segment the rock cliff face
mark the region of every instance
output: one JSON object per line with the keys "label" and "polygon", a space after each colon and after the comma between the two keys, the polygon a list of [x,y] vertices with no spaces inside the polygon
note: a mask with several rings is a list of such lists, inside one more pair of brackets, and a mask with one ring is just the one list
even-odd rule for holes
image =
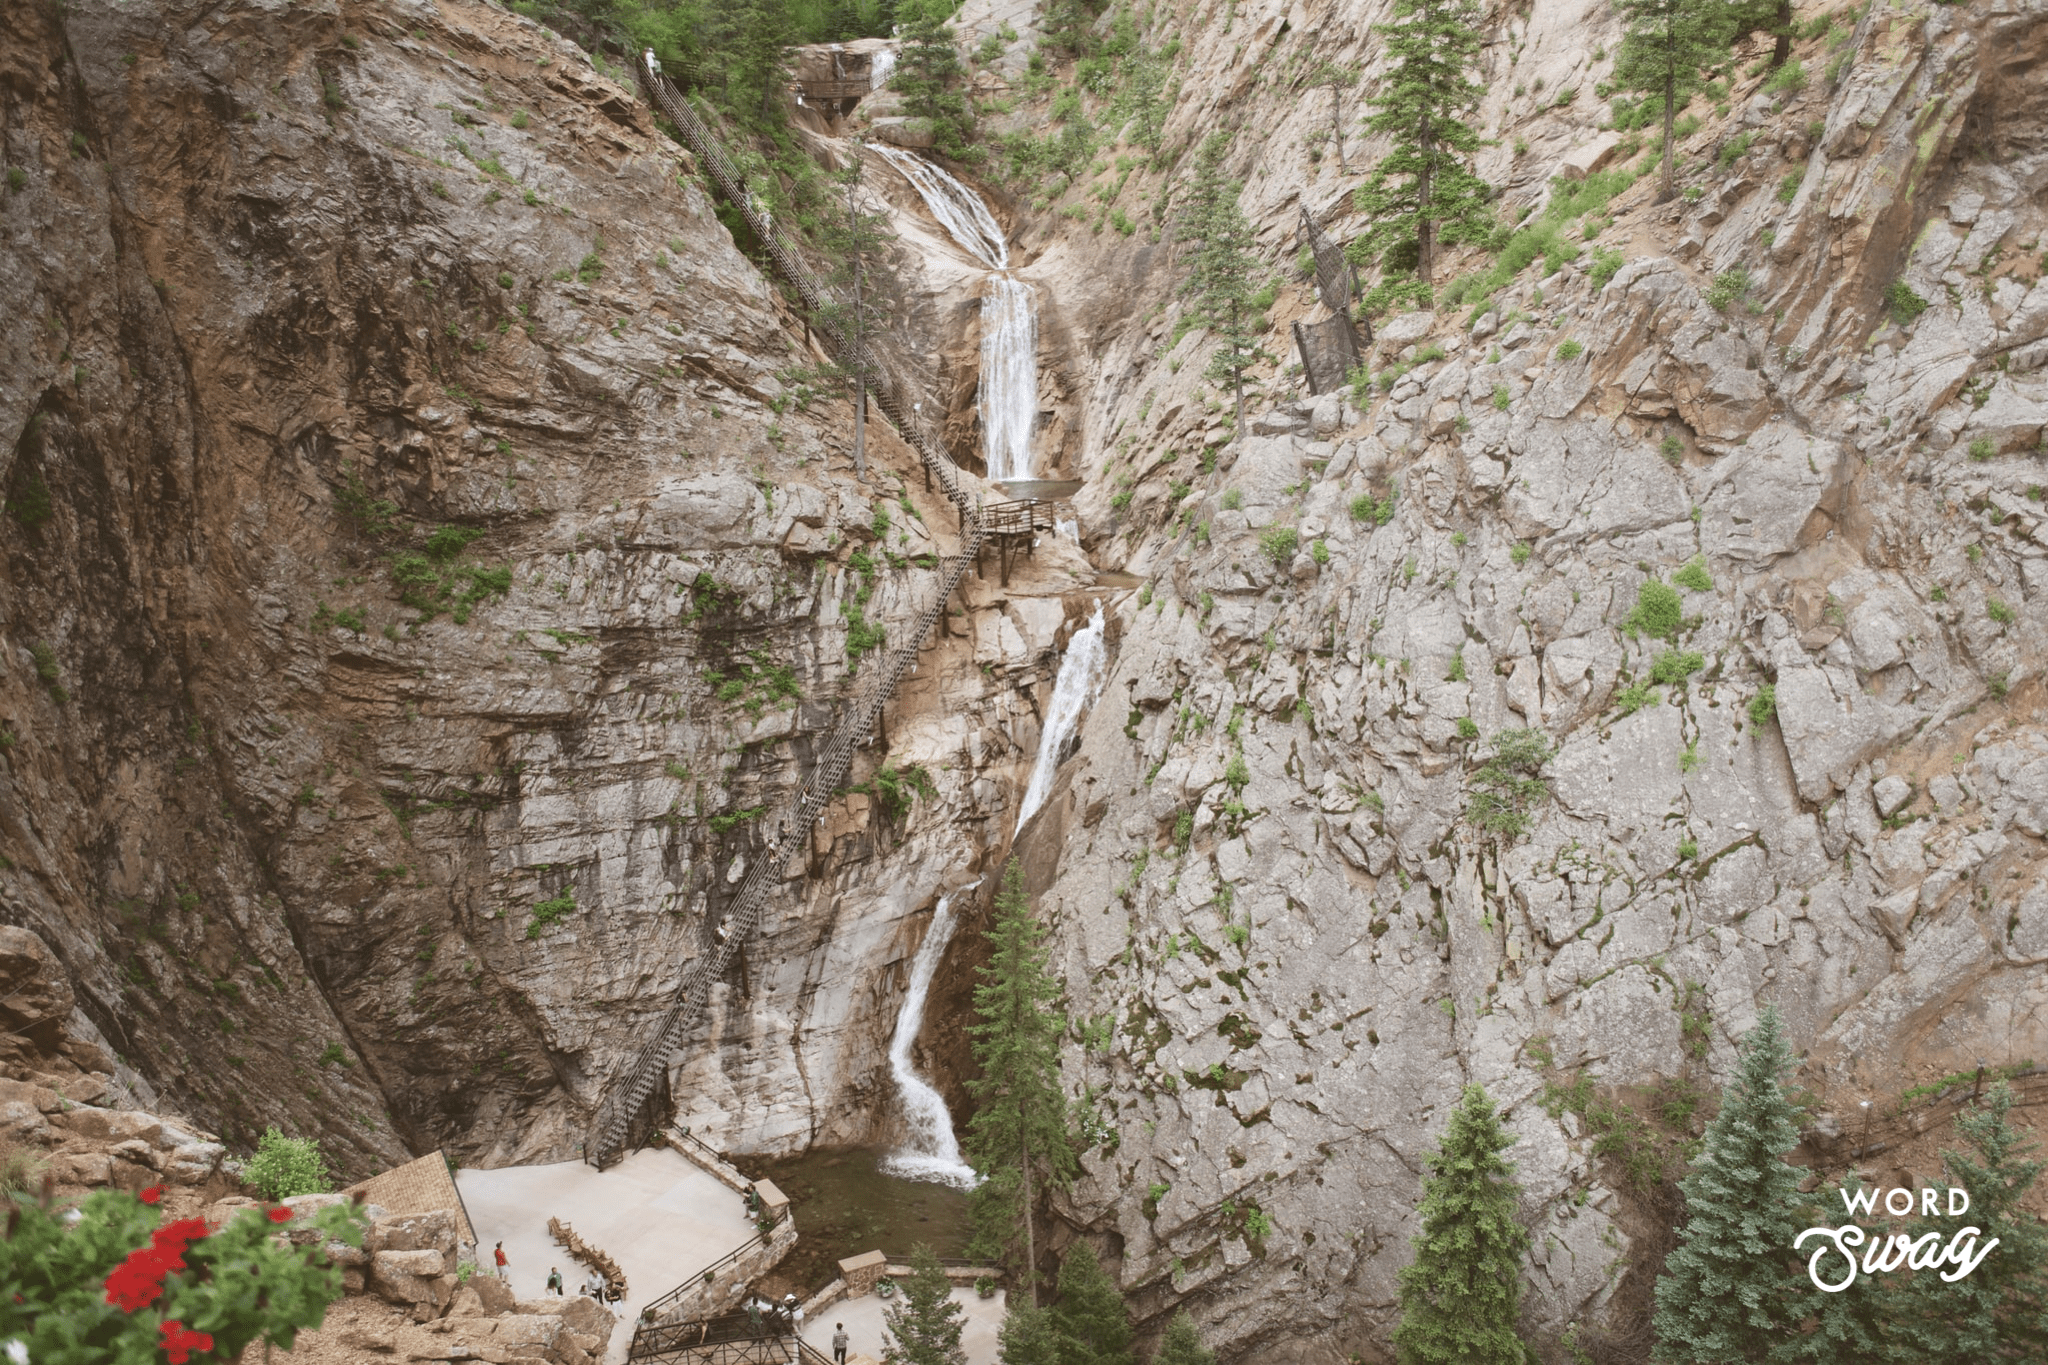
{"label": "rock cliff face", "polygon": [[[1147,579],[1124,603],[1115,671],[1051,806],[1022,841],[1061,949],[1077,1036],[1069,1071],[1106,1133],[1066,1212],[1123,1253],[1123,1282],[1159,1313],[1182,1301],[1239,1354],[1326,1360],[1385,1341],[1422,1157],[1463,1084],[1482,1081],[1509,1109],[1536,1243],[1530,1323],[1545,1339],[1601,1320],[1649,1220],[1615,1167],[1592,1160],[1584,1122],[1539,1104],[1544,1084],[1584,1073],[1606,1087],[1709,1084],[1766,1001],[1786,1012],[1826,1131],[1840,1113],[1931,1074],[2040,1057],[2048,1042],[2048,930],[2036,783],[2047,561],[2039,499],[2048,285],[2040,282],[2048,156],[2032,70],[2048,35],[2038,4],[1842,12],[1831,35],[1802,45],[1804,88],[1745,69],[1685,145],[1684,197],[1658,204],[1652,177],[1567,229],[1621,259],[1532,267],[1490,303],[1388,321],[1369,364],[1392,388],[1281,405],[1225,447],[1227,399],[1202,383],[1203,334],[1176,329],[1175,276],[1160,249],[1051,223],[1036,268],[1094,348],[1082,530],[1092,552]],[[1342,241],[1358,228],[1343,196],[1374,147],[1352,144],[1347,178],[1325,140],[1328,90],[1303,93],[1316,63],[1360,60],[1372,85],[1371,7],[1199,6],[1175,22],[1189,52],[1169,146],[1234,123],[1246,204],[1275,258],[1291,253],[1299,203]],[[1509,219],[1618,156],[1590,97],[1620,36],[1605,9],[1539,3],[1490,30],[1479,124],[1501,144],[1481,157]],[[1528,728],[1551,748],[1525,834],[1489,836],[1469,814],[1500,733]],[[1650,583],[1677,586],[1669,636],[1637,610]],[[1281,293],[1275,322],[1314,307],[1305,283]],[[1928,303],[1916,318],[1886,302],[1895,281]]]}
{"label": "rock cliff face", "polygon": [[[889,1139],[886,1043],[927,908],[1004,852],[1062,641],[1098,568],[1140,575],[1111,612],[1111,676],[1049,803],[1018,841],[1069,984],[1070,1081],[1097,1124],[1087,1173],[1059,1211],[1112,1252],[1150,1327],[1184,1303],[1228,1356],[1332,1361],[1385,1341],[1423,1153],[1465,1082],[1509,1104],[1536,1242],[1531,1326],[1545,1338],[1601,1320],[1651,1219],[1573,1113],[1539,1103],[1546,1081],[1705,1087],[1765,1001],[1786,1011],[1827,1124],[1925,1074],[2048,1052],[2048,736],[2039,713],[2048,540],[2038,453],[2048,413],[2041,4],[1851,10],[1798,47],[1803,87],[1742,67],[1684,144],[1686,196],[1659,203],[1651,179],[1559,228],[1587,254],[1531,267],[1488,303],[1386,321],[1370,364],[1387,388],[1315,399],[1277,372],[1244,439],[1229,442],[1200,331],[1179,329],[1173,171],[1114,162],[1060,196],[992,193],[1040,306],[1048,458],[1078,476],[1082,543],[1048,536],[1010,583],[975,578],[853,776],[671,1081],[683,1119],[736,1152]],[[845,403],[797,404],[785,376],[818,357],[775,289],[732,244],[687,156],[577,48],[489,4],[114,6],[0,12],[6,188],[0,190],[0,432],[7,433],[0,897],[69,973],[75,1069],[148,1086],[235,1145],[270,1123],[318,1134],[352,1174],[440,1145],[476,1164],[571,1157],[599,1085],[642,1043],[850,682],[849,626],[903,628],[955,529],[904,449],[874,425],[876,484],[852,480]],[[1340,163],[1318,64],[1377,66],[1376,5],[1245,2],[1154,10],[1145,41],[1181,40],[1169,149],[1229,125],[1262,249],[1284,271],[1303,205],[1341,241],[1370,141],[1347,91]],[[1592,97],[1620,35],[1606,8],[1545,0],[1488,20],[1481,164],[1508,218],[1633,155]],[[976,288],[912,198],[884,185],[920,265],[907,281],[954,447],[971,452]],[[993,125],[1046,129],[1025,9],[969,0],[963,33],[1024,35],[972,77]],[[1526,832],[1488,835],[1467,814],[1499,734],[1541,732]],[[933,1065],[956,1093],[971,933],[932,998]],[[892,814],[872,779],[880,765],[924,768],[933,790]],[[1286,273],[1269,345],[1317,305]],[[1677,593],[1676,622],[1636,614],[1652,581]]]}
{"label": "rock cliff face", "polygon": [[[757,822],[799,775],[852,672],[848,611],[886,630],[920,607],[955,527],[885,426],[873,436],[874,482],[851,479],[846,403],[795,407],[778,374],[815,361],[799,324],[717,221],[687,155],[573,45],[493,6],[243,5],[134,12],[110,4],[6,11],[7,106],[0,428],[8,431],[4,811],[6,915],[50,944],[111,1050],[233,1143],[271,1124],[316,1133],[352,1175],[443,1145],[474,1164],[573,1156],[595,1091],[640,1044],[750,856]],[[866,1138],[899,984],[882,970],[908,958],[940,883],[966,881],[1012,745],[975,749],[986,723],[1036,736],[1007,670],[1036,676],[1063,609],[982,589],[908,691],[888,761],[927,765],[935,793],[892,821],[859,793],[838,810],[781,923],[750,954],[747,1005],[717,1012],[723,1048],[687,1080],[688,1108],[745,1098],[729,1138],[775,1147]],[[1086,576],[1078,551],[1047,547],[1036,564],[1062,564]],[[885,849],[892,870],[840,894]]]}

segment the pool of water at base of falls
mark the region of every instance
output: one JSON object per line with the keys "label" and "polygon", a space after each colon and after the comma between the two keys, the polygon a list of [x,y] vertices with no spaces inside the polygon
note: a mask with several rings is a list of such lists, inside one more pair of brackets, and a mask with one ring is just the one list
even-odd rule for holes
{"label": "pool of water at base of falls", "polygon": [[759,1290],[773,1298],[792,1291],[805,1298],[837,1275],[836,1261],[876,1249],[895,1257],[907,1257],[915,1244],[924,1243],[939,1257],[964,1257],[970,1234],[970,1195],[952,1186],[891,1176],[881,1168],[887,1151],[837,1148],[781,1159],[740,1158],[735,1164],[750,1178],[769,1178],[789,1197],[798,1231],[798,1244],[780,1264],[759,1282]]}

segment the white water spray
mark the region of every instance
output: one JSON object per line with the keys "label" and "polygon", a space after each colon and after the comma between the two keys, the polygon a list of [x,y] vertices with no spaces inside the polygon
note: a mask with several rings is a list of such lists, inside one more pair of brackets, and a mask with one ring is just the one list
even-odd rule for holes
{"label": "white water spray", "polygon": [[1062,749],[1099,691],[1103,678],[1106,653],[1102,600],[1098,596],[1089,624],[1072,637],[1063,657],[1048,710],[1033,771],[1020,806],[1016,829],[1020,831],[1049,795]]}
{"label": "white water spray", "polygon": [[1001,228],[979,195],[942,169],[901,149],[880,145],[876,148],[903,174],[956,243],[992,272],[982,303],[982,348],[979,387],[985,461],[991,480],[1031,478],[1031,443],[1037,412],[1035,295],[1029,285],[1010,274],[1007,245]]}
{"label": "white water spray", "polygon": [[940,899],[922,944],[913,960],[909,988],[901,1006],[889,1053],[892,1075],[900,1095],[909,1130],[905,1144],[882,1161],[882,1171],[904,1178],[946,1184],[970,1191],[980,1183],[975,1171],[964,1163],[946,1103],[937,1090],[915,1072],[909,1055],[921,1028],[926,1001],[939,962],[954,931],[949,895]]}
{"label": "white water spray", "polygon": [[879,91],[885,86],[892,75],[897,63],[897,52],[894,47],[877,49],[871,58],[870,81],[871,90]]}

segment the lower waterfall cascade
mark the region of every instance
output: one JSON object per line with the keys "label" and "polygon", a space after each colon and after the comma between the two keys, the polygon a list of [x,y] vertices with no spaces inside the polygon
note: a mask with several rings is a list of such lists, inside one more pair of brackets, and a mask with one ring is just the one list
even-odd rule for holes
{"label": "lower waterfall cascade", "polygon": [[[980,1183],[978,1175],[964,1162],[944,1097],[913,1069],[910,1053],[922,1026],[925,1006],[936,971],[956,928],[950,905],[957,892],[940,898],[912,966],[910,983],[899,1012],[889,1051],[890,1071],[901,1099],[908,1130],[904,1144],[883,1160],[882,1171],[899,1177],[948,1184],[970,1191]],[[961,890],[971,891],[979,882]]]}

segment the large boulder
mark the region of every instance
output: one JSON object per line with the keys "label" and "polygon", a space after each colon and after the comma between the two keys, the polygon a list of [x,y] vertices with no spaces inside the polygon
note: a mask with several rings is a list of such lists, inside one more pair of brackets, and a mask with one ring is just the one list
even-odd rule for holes
{"label": "large boulder", "polygon": [[64,1041],[64,1025],[74,1009],[75,999],[65,969],[39,936],[20,927],[0,925],[0,1025],[8,1032],[19,1034],[46,1052],[56,1053]]}

